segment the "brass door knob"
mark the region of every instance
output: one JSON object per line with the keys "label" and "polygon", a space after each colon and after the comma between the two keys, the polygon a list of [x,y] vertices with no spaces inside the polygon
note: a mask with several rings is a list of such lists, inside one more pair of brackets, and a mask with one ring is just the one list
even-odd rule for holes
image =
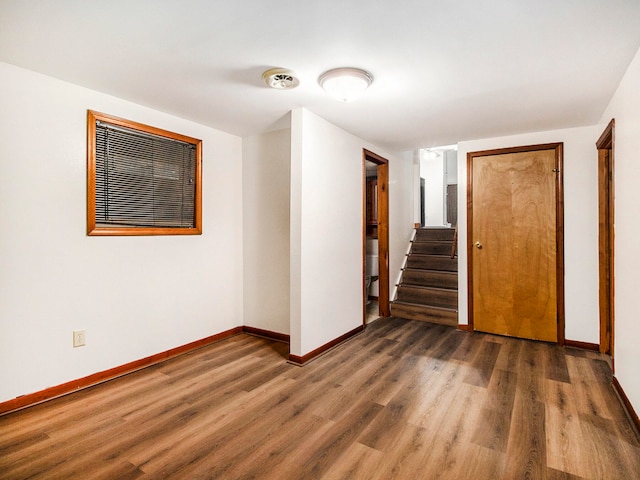
{"label": "brass door knob", "polygon": [[478,241],[476,241],[474,245],[477,249],[482,249],[482,244]]}

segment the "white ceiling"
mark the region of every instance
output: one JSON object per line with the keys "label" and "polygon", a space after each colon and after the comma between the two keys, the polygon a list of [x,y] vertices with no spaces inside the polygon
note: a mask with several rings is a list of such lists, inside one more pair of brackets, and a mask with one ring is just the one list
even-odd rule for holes
{"label": "white ceiling", "polygon": [[[640,44],[640,0],[232,0],[0,0],[0,60],[181,116],[242,137],[281,127],[289,110],[303,106],[340,127],[388,150],[399,151],[448,144],[470,139],[593,124],[597,122]],[[362,67],[376,78],[365,96],[350,104],[333,100],[321,90],[316,80],[324,70],[342,66]],[[268,90],[261,78],[262,71],[276,66],[295,70],[302,84],[293,91]]]}

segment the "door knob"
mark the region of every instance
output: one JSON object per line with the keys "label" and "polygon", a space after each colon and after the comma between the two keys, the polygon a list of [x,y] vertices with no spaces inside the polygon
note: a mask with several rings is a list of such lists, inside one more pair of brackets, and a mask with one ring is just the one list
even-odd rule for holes
{"label": "door knob", "polygon": [[482,249],[482,244],[478,241],[476,241],[474,245],[477,249]]}

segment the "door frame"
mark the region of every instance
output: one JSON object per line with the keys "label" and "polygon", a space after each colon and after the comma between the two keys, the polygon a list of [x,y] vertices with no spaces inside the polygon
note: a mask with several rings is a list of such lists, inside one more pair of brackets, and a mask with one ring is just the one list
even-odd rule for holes
{"label": "door frame", "polygon": [[487,156],[547,150],[555,150],[556,196],[556,271],[557,319],[557,344],[564,345],[565,341],[565,309],[564,286],[564,213],[563,170],[563,142],[532,145],[471,152],[467,152],[467,250],[468,316],[468,330],[474,330],[473,308],[474,304],[473,293],[473,181],[473,164],[474,158]]}
{"label": "door frame", "polygon": [[615,119],[612,119],[596,142],[598,157],[598,227],[599,249],[599,313],[600,335],[599,352],[611,355],[613,364],[614,348],[614,329],[615,325],[614,306],[615,279],[614,273],[614,149]]}
{"label": "door frame", "polygon": [[363,324],[366,324],[366,283],[365,279],[366,243],[367,238],[366,233],[366,161],[377,164],[377,187],[378,209],[378,252],[379,272],[378,276],[379,288],[378,299],[380,316],[385,317],[390,316],[389,259],[389,229],[388,160],[366,149],[363,149],[362,160],[362,168],[363,216],[362,220],[363,256],[362,261],[363,269],[362,273],[363,303]]}

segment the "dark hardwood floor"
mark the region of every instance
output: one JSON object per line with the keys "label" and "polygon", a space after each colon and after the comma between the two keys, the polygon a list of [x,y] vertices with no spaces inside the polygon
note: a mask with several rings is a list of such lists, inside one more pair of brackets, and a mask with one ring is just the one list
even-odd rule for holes
{"label": "dark hardwood floor", "polygon": [[640,479],[640,445],[610,384],[611,374],[607,361],[597,353],[534,342],[459,331],[447,326],[391,318],[374,321],[364,332],[302,368],[286,363],[287,345],[242,334],[110,382],[0,417],[0,479],[368,479],[506,479],[625,479]]}

